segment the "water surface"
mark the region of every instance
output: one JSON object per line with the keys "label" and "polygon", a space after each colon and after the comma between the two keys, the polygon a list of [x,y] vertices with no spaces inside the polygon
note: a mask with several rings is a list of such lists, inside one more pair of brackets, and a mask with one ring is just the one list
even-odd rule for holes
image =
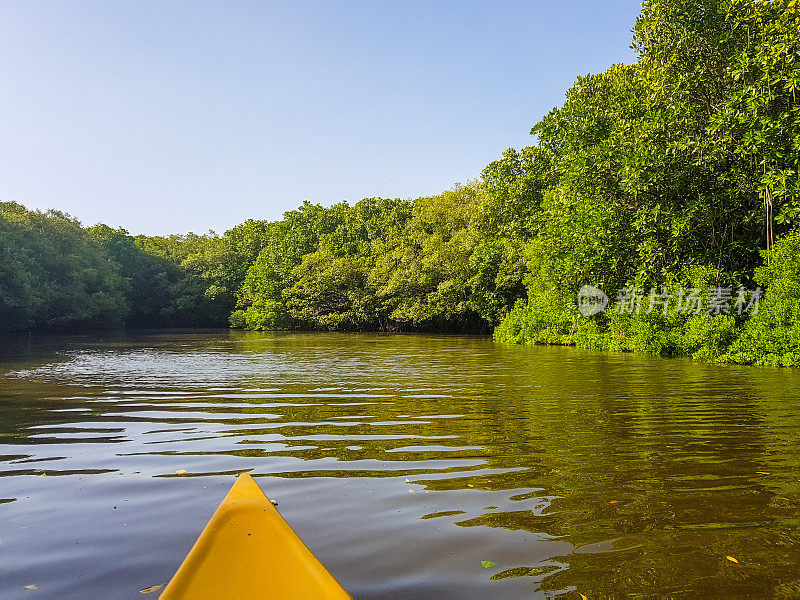
{"label": "water surface", "polygon": [[138,590],[167,582],[239,472],[251,473],[307,544],[356,598],[659,598],[800,598],[800,371],[705,365],[688,361],[547,347],[522,348],[495,344],[489,338],[409,335],[269,334],[224,331],[0,340],[0,598],[146,598]]}

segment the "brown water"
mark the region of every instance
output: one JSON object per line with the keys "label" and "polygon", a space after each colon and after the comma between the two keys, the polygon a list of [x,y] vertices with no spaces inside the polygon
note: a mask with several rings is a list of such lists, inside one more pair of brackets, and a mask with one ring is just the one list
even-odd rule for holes
{"label": "brown water", "polygon": [[687,361],[556,348],[503,346],[488,338],[407,335],[262,334],[215,332],[19,340],[0,340],[0,562],[0,598],[146,598],[138,590],[167,582],[239,471],[250,471],[313,551],[356,598],[702,598],[799,598],[800,586],[800,371],[697,364]]}

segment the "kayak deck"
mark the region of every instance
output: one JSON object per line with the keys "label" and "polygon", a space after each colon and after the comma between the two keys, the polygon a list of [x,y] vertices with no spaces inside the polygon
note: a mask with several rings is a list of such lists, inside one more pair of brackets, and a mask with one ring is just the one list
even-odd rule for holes
{"label": "kayak deck", "polygon": [[242,473],[216,511],[176,573],[160,596],[161,600],[191,599],[196,600],[233,598],[242,600],[271,599],[350,599],[350,596],[304,544],[264,494],[250,475]]}

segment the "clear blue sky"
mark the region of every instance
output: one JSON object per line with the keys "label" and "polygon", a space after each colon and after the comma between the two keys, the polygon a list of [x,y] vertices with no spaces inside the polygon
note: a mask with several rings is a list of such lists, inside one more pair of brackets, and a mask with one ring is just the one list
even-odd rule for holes
{"label": "clear blue sky", "polygon": [[102,222],[138,233],[222,231],[248,218],[274,219],[306,200],[325,204],[371,196],[410,197],[433,194],[476,176],[507,147],[530,145],[529,128],[562,100],[577,74],[602,71],[615,62],[631,62],[630,36],[640,3],[630,0],[547,2],[431,2],[199,1],[0,1],[0,200],[14,200],[31,208],[63,210],[87,224]]}

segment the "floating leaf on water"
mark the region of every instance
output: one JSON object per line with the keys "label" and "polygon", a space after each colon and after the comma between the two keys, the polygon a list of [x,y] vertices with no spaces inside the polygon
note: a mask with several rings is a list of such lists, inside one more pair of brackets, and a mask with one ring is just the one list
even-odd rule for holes
{"label": "floating leaf on water", "polygon": [[31,590],[38,590],[38,586],[34,584],[30,585],[28,585],[24,586],[24,589]]}
{"label": "floating leaf on water", "polygon": [[181,475],[187,473],[186,469],[180,469],[176,471],[176,474]]}
{"label": "floating leaf on water", "polygon": [[481,563],[482,567],[486,568],[490,568],[496,565],[496,563],[489,561],[483,560],[485,561],[481,561]]}
{"label": "floating leaf on water", "polygon": [[405,480],[406,483],[410,483],[410,481],[407,477]]}
{"label": "floating leaf on water", "polygon": [[444,517],[453,516],[461,514],[465,514],[465,511],[459,510],[454,510],[452,511],[445,511],[430,513],[422,516],[421,519],[428,519],[440,517]]}
{"label": "floating leaf on water", "polygon": [[731,556],[726,556],[725,558],[729,561],[737,564],[740,562],[735,558]]}
{"label": "floating leaf on water", "polygon": [[164,587],[163,583],[162,585],[153,586],[140,590],[141,595],[142,594],[149,594],[157,591]]}

